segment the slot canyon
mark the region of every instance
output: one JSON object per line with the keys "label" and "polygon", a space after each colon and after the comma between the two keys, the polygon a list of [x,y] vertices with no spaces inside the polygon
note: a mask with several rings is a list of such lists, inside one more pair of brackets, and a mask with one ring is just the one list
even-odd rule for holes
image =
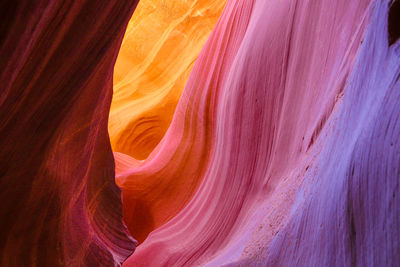
{"label": "slot canyon", "polygon": [[0,95],[0,266],[156,266],[243,266],[400,266],[400,1],[396,0],[123,0],[113,1],[97,0],[16,0],[0,2],[0,77],[2,86]]}

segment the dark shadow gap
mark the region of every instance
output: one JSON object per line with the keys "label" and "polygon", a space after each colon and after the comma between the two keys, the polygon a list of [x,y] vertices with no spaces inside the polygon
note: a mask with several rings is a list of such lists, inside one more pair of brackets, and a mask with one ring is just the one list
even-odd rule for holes
{"label": "dark shadow gap", "polygon": [[388,18],[388,32],[389,46],[393,44],[397,41],[400,36],[400,2],[399,0],[395,0],[390,3],[390,6]]}

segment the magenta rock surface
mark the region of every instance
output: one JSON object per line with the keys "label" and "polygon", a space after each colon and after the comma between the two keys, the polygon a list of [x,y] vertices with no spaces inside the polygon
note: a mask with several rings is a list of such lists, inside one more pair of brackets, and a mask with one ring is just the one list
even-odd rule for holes
{"label": "magenta rock surface", "polygon": [[[213,146],[201,185],[189,204],[175,217],[151,233],[123,265],[165,266],[391,266],[400,264],[400,201],[399,196],[400,164],[400,87],[399,83],[400,47],[398,41],[389,46],[388,35],[388,21],[389,1],[344,0],[334,1],[292,1],[230,0],[196,63],[183,94],[170,129],[164,138],[152,164],[173,148],[170,143],[180,142],[172,132],[187,125],[180,118],[189,111],[193,114],[190,103],[203,98],[204,103],[198,106],[199,113],[209,102],[214,104],[204,114],[213,114],[214,122],[209,129]],[[196,88],[196,84],[204,84],[200,91]],[[187,153],[188,158],[195,156]]]}
{"label": "magenta rock surface", "polygon": [[[4,23],[0,26],[0,143],[0,266],[175,266],[400,266],[400,80],[399,2],[386,0],[305,0],[283,1],[261,0],[228,0],[223,13],[197,60],[178,105],[170,127],[160,143],[145,161],[138,161],[121,153],[114,153],[121,171],[116,178],[107,127],[112,91],[113,68],[125,28],[138,1],[91,1],[22,0],[0,4],[0,13]],[[136,231],[144,241],[135,249],[137,242],[130,236],[122,219],[122,204],[128,207],[124,217],[131,222],[137,218],[128,213],[136,208],[144,215],[137,221],[152,221],[147,203],[137,196],[147,196],[146,201],[156,203],[157,213],[178,214],[147,235],[154,228]],[[168,199],[168,193],[181,194],[182,198]],[[152,196],[151,192],[158,192],[165,200]],[[121,204],[121,192],[114,179],[120,184],[124,194]]]}

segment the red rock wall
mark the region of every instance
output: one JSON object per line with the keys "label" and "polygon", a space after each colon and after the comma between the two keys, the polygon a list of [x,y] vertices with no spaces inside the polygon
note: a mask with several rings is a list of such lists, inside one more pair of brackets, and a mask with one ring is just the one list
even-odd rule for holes
{"label": "red rock wall", "polygon": [[108,113],[112,95],[112,82],[113,68],[125,28],[136,5],[136,1],[94,1],[20,0],[0,3],[1,20],[0,33],[0,141],[0,266],[110,266],[121,263],[134,250],[135,242],[128,234],[122,220],[120,191],[114,183],[114,163],[107,131]]}

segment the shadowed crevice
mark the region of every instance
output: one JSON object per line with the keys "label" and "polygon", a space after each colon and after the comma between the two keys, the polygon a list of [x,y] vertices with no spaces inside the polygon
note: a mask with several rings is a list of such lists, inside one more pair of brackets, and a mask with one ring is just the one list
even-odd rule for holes
{"label": "shadowed crevice", "polygon": [[400,1],[396,0],[390,4],[390,6],[388,20],[388,27],[389,41],[389,45],[391,45],[395,43],[398,39],[400,35]]}

